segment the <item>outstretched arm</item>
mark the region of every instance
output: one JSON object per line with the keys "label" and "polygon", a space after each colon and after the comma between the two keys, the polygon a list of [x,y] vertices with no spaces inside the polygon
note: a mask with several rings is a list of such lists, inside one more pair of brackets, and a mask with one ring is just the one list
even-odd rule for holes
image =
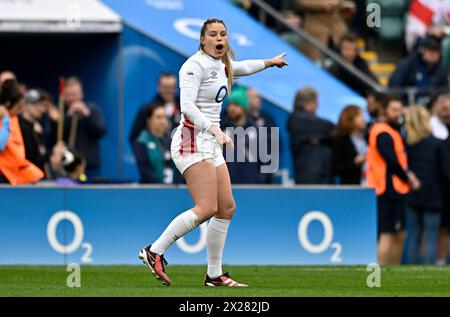
{"label": "outstretched arm", "polygon": [[238,77],[243,76],[250,75],[258,72],[270,67],[276,66],[279,68],[281,68],[288,65],[288,64],[284,59],[287,53],[283,53],[271,59],[265,60],[252,60],[236,61],[232,61],[233,71],[234,76]]}

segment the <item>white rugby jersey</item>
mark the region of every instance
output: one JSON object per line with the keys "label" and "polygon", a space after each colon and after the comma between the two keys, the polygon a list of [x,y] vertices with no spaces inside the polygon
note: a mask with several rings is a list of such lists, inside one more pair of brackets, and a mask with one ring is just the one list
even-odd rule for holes
{"label": "white rugby jersey", "polygon": [[[219,59],[215,59],[200,50],[188,59],[182,66],[179,72],[180,100],[181,112],[182,112],[180,124],[192,127],[194,125],[204,131],[208,130],[212,124],[219,124],[222,104],[228,92],[228,84],[225,64]],[[265,68],[265,64],[263,60],[246,60],[244,61],[232,61],[233,72],[235,77],[249,75],[260,71]]]}

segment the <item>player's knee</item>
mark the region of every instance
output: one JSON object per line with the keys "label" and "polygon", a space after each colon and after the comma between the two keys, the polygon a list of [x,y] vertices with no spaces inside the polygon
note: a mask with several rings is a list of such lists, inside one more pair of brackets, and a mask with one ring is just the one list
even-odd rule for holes
{"label": "player's knee", "polygon": [[233,201],[228,204],[227,204],[225,213],[230,215],[230,218],[234,213],[236,209],[236,205],[234,201]]}
{"label": "player's knee", "polygon": [[219,209],[217,216],[220,216],[220,218],[229,219],[231,219],[236,209],[236,206],[234,201],[232,201],[222,206]]}
{"label": "player's knee", "polygon": [[199,211],[208,218],[212,217],[213,215],[217,214],[218,210],[218,208],[217,203],[206,203],[198,206]]}
{"label": "player's knee", "polygon": [[218,210],[218,206],[217,204],[213,204],[209,206],[210,216],[212,216],[216,214],[217,214]]}

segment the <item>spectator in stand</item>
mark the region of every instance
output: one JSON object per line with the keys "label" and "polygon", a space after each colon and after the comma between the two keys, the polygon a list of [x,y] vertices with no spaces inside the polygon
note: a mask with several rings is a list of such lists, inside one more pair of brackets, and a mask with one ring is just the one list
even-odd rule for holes
{"label": "spectator in stand", "polygon": [[86,162],[82,155],[76,151],[69,149],[61,142],[60,142],[55,145],[50,160],[52,167],[57,173],[58,176],[55,179],[55,183],[59,185],[67,186],[83,184],[88,183],[86,174],[85,176],[86,168]]}
{"label": "spectator in stand", "polygon": [[[447,92],[440,95],[436,100],[432,108],[432,116],[430,120],[433,136],[445,142],[450,152],[450,93]],[[441,229],[439,235],[438,252],[436,264],[443,265],[447,264],[450,254],[449,250],[450,242],[450,199],[449,195],[445,195],[445,204],[441,222]],[[450,188],[446,188],[446,193],[450,192]]]}
{"label": "spectator in stand", "polygon": [[6,80],[11,79],[17,81],[16,75],[11,71],[7,70],[0,72],[0,87]]}
{"label": "spectator in stand", "polygon": [[179,123],[181,116],[179,98],[177,95],[177,78],[175,74],[171,73],[161,73],[158,80],[157,95],[149,103],[142,107],[141,107],[134,120],[129,137],[130,144],[132,145],[141,132],[141,131],[145,129],[147,124],[146,121],[148,109],[155,105],[164,105],[164,109],[168,120],[168,130],[172,131]]}
{"label": "spectator in stand", "polygon": [[221,120],[221,128],[227,132],[231,132],[226,128],[234,128],[234,135],[230,135],[235,145],[234,148],[224,148],[224,156],[226,159],[231,181],[234,184],[262,184],[271,182],[271,175],[266,173],[261,173],[261,168],[263,164],[260,160],[259,153],[255,153],[259,146],[259,130],[249,115],[249,98],[246,87],[240,87],[234,89],[229,98],[226,113]]}
{"label": "spectator in stand", "polygon": [[[433,38],[428,37],[420,41],[419,48],[400,61],[390,79],[389,84],[389,88],[402,88],[413,87],[417,89],[419,93],[417,94],[416,99],[419,103],[426,103],[436,91],[448,85],[447,73],[446,69],[442,66],[441,59],[440,42]],[[406,102],[406,95],[404,98]]]}
{"label": "spectator in stand", "polygon": [[100,169],[101,165],[99,140],[106,134],[106,125],[101,111],[99,107],[92,103],[88,103],[84,102],[84,93],[81,81],[75,77],[71,77],[66,80],[66,84],[64,90],[64,100],[66,104],[66,110],[64,122],[64,141],[70,148],[70,135],[72,130],[72,122],[75,122],[74,116],[79,117],[76,131],[74,149],[82,155],[86,160],[86,173],[89,178],[95,178],[100,176]]}
{"label": "spectator in stand", "polygon": [[356,33],[359,38],[364,38],[366,43],[371,41],[377,34],[375,28],[369,26],[367,22],[368,15],[372,12],[367,10],[368,6],[367,0],[353,0],[354,6],[354,13],[350,20],[348,24],[349,29]]}
{"label": "spectator in stand", "polygon": [[75,150],[65,149],[62,156],[61,160],[61,164],[65,175],[66,175],[67,179],[71,180],[75,184],[81,184],[87,182],[86,169],[86,162],[83,156]]}
{"label": "spectator in stand", "polygon": [[403,109],[402,101],[395,97],[387,97],[383,103],[384,115],[384,121],[377,122],[372,127],[369,136],[369,145],[367,157],[367,178],[368,186],[374,188],[377,196],[378,208],[378,264],[400,264],[405,235],[404,225],[405,209],[405,199],[411,188],[416,191],[420,186],[420,182],[412,171],[408,170],[407,157],[403,140],[400,132],[402,127]]}
{"label": "spectator in stand", "polygon": [[[318,41],[325,46],[329,46],[330,42],[332,47],[336,47],[341,37],[347,32],[347,28],[343,14],[342,14],[347,2],[343,0],[296,0],[304,14],[304,29]],[[302,51],[313,60],[316,61],[320,59],[320,52],[312,46],[305,43]]]}
{"label": "spectator in stand", "polygon": [[46,148],[43,142],[44,138],[43,131],[40,121],[43,115],[46,111],[46,107],[44,102],[44,98],[37,89],[29,89],[25,95],[25,102],[22,113],[19,116],[19,122],[25,146],[26,158],[40,169],[46,174],[46,178],[51,178],[51,176],[48,164],[48,156]]}
{"label": "spectator in stand", "polygon": [[[293,3],[290,7],[285,9],[281,11],[284,20],[291,26],[297,29],[303,27],[303,21],[299,13],[299,8],[295,7],[295,3]],[[303,43],[302,39],[296,33],[285,27],[281,27],[278,33],[282,39],[294,46],[298,49],[301,50]],[[294,0],[290,2],[296,2]]]}
{"label": "spectator in stand", "polygon": [[[406,225],[407,233],[405,260],[407,264],[435,264],[436,260],[438,236],[440,228],[441,216],[444,210],[444,203],[445,189],[450,187],[450,152],[443,141],[432,136],[432,129],[430,123],[430,115],[424,106],[411,106],[406,110],[405,127],[407,135],[407,148],[409,169],[416,174],[421,183],[421,188],[417,191],[409,194],[407,201]],[[420,257],[420,247],[423,235],[423,258]]]}
{"label": "spectator in stand", "polygon": [[337,127],[334,132],[332,163],[333,174],[339,177],[341,184],[352,184],[356,185],[365,184],[365,166],[367,150],[367,143],[365,137],[367,127],[362,109],[357,106],[351,105],[344,108],[340,115]]}
{"label": "spectator in stand", "polygon": [[16,76],[12,71],[7,70],[5,71],[0,72],[0,85],[7,80],[10,79],[17,81],[19,86],[19,90],[23,95],[25,94],[27,90],[27,86],[23,83],[19,83]]}
{"label": "spectator in stand", "polygon": [[436,97],[435,101],[432,105],[431,111],[432,115],[430,119],[430,122],[432,129],[433,134],[435,137],[444,141],[448,139],[450,135],[450,129],[449,131],[450,121],[450,92],[444,91]]}
{"label": "spectator in stand", "polygon": [[40,121],[43,131],[43,137],[42,141],[44,144],[48,153],[52,153],[53,147],[57,141],[57,130],[58,122],[60,114],[59,110],[54,104],[52,96],[47,92],[41,89],[37,89],[37,90],[41,97],[41,102],[44,104],[45,110]]}
{"label": "spectator in stand", "polygon": [[332,179],[331,166],[332,140],[331,136],[334,126],[330,121],[320,118],[316,114],[318,106],[318,99],[317,92],[313,88],[305,87],[297,92],[295,99],[294,112],[289,116],[287,129],[290,135],[291,151],[293,156],[295,175],[295,182],[298,184],[332,184]]}
{"label": "spectator in stand", "polygon": [[168,122],[164,107],[162,104],[158,105],[156,104],[149,108],[146,116],[147,118],[147,126],[138,136],[134,143],[134,147],[133,147],[140,175],[140,183],[164,183],[164,177],[165,167],[170,164],[170,134],[168,130]]}
{"label": "spectator in stand", "polygon": [[431,97],[428,103],[424,104],[423,104],[426,108],[430,114],[430,123],[432,122],[432,118],[434,115],[435,111],[441,103],[442,98],[445,94],[449,92],[450,91],[446,88],[441,88],[443,89],[436,90],[434,94]]}
{"label": "spectator in stand", "polygon": [[[366,61],[360,57],[358,51],[357,36],[352,33],[346,33],[341,37],[339,44],[339,54],[349,63],[366,75],[371,78],[376,82],[377,80],[374,74],[370,70],[368,65]],[[369,87],[365,84],[358,78],[353,75],[344,68],[339,64],[335,62],[330,66],[329,71],[338,79],[362,96],[367,96]]]}
{"label": "spectator in stand", "polygon": [[[253,88],[249,87],[247,90],[249,106],[249,115],[254,124],[258,129],[263,128],[267,129],[267,154],[270,155],[272,147],[272,135],[271,128],[276,127],[273,118],[266,112],[262,108],[262,101],[260,96],[257,90]],[[272,174],[267,174],[267,179],[266,177],[265,183],[272,183]],[[261,130],[258,130],[258,135],[261,136]]]}
{"label": "spectator in stand", "polygon": [[257,90],[253,88],[249,87],[247,90],[249,106],[249,115],[254,122],[258,127],[265,127],[270,128],[275,126],[274,121],[271,116],[262,109],[262,103],[261,98]]}
{"label": "spectator in stand", "polygon": [[380,120],[383,113],[383,108],[382,106],[383,100],[385,96],[381,93],[379,93],[375,91],[369,90],[368,95],[366,97],[367,107],[367,111],[370,117],[370,120],[368,124],[367,133],[370,129],[372,125]]}
{"label": "spectator in stand", "polygon": [[[297,2],[297,0],[264,0],[264,2],[274,9],[282,14],[285,21],[294,26],[295,27],[301,27],[301,11]],[[286,40],[293,38],[294,42],[298,41],[298,36],[295,36],[288,30],[283,26],[275,19],[269,15],[264,17],[263,23],[267,26],[274,29],[283,37],[287,36]],[[251,15],[256,19],[260,19],[260,10],[258,6],[253,4],[251,0],[231,0],[236,4],[243,8]]]}
{"label": "spectator in stand", "polygon": [[25,146],[20,127],[18,116],[24,104],[24,99],[17,82],[13,79],[9,79],[4,81],[0,88],[0,183],[10,183],[11,185],[28,184],[36,182],[44,177],[44,173],[32,163],[25,158]]}

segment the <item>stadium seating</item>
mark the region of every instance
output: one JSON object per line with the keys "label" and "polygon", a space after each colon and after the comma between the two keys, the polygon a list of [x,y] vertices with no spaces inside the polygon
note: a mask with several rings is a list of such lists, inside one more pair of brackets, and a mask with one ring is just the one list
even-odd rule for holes
{"label": "stadium seating", "polygon": [[368,5],[372,3],[380,4],[382,14],[381,15],[381,26],[377,30],[381,40],[388,42],[394,42],[403,40],[403,33],[405,26],[406,20],[406,16],[408,11],[408,7],[410,2],[409,0],[367,0],[366,3]]}

